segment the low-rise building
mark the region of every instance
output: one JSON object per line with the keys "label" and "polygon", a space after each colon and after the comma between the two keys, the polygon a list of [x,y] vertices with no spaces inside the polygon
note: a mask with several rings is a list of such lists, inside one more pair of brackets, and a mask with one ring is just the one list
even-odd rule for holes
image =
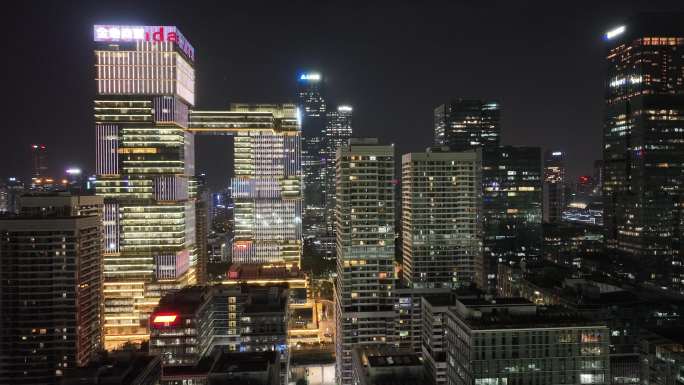
{"label": "low-rise building", "polygon": [[168,369],[174,373],[173,379],[163,383],[174,384],[175,379],[185,372],[189,381],[197,375],[202,377],[207,370],[202,369],[207,363],[199,364],[218,350],[224,350],[230,352],[276,352],[278,356],[278,365],[283,364],[282,373],[287,374],[288,354],[289,350],[287,345],[288,289],[284,286],[216,285],[207,287],[201,286],[189,287],[165,296],[152,314],[150,321],[150,354],[160,356],[165,370],[171,367],[182,367],[186,369]]}
{"label": "low-rise building", "polygon": [[420,355],[410,351],[405,351],[399,350],[387,345],[367,345],[353,348],[352,357],[353,370],[352,377],[352,384],[357,385],[412,385],[425,383],[425,377]]}
{"label": "low-rise building", "polygon": [[239,353],[219,350],[210,355],[204,357],[194,365],[178,366],[163,366],[160,383],[164,385],[268,385],[280,385],[280,370],[279,355],[275,352],[263,352]]}
{"label": "low-rise building", "polygon": [[662,328],[647,330],[643,333],[640,346],[641,378],[641,384],[648,385],[677,385],[684,384],[684,335],[682,327],[676,328]]}
{"label": "low-rise building", "polygon": [[563,308],[538,306],[522,298],[497,298],[490,300],[458,300],[455,305],[447,311],[446,340],[447,385],[473,385],[570,384],[610,384],[608,355],[609,349],[609,331],[605,323],[589,321]]}
{"label": "low-rise building", "polygon": [[99,359],[92,362],[87,366],[78,368],[68,369],[65,374],[60,383],[62,385],[158,385],[161,371],[161,361],[159,357],[142,354],[138,352],[126,351],[114,351]]}

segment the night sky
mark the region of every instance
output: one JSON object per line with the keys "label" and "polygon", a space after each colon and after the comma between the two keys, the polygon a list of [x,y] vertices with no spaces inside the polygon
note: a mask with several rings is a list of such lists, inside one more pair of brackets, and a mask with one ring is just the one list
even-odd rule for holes
{"label": "night sky", "polygon": [[[6,9],[3,28],[4,66],[3,139],[0,143],[0,176],[28,177],[30,170],[30,143],[45,143],[49,149],[49,167],[56,177],[68,166],[79,166],[88,172],[94,172],[94,132],[91,107],[94,92],[92,45],[92,24],[176,25],[196,48],[197,108],[224,107],[231,102],[295,102],[296,73],[310,69],[324,73],[330,104],[349,103],[355,107],[354,136],[375,136],[398,145],[398,154],[422,150],[432,142],[432,109],[452,97],[482,97],[498,99],[502,104],[503,144],[534,145],[567,151],[571,176],[591,173],[592,162],[601,157],[604,54],[603,33],[638,11],[684,11],[684,1],[531,1],[367,2],[227,1],[207,2],[186,0],[181,2],[25,1]],[[208,173],[212,186],[225,185],[230,171],[230,139],[204,136],[197,141],[197,169]]]}

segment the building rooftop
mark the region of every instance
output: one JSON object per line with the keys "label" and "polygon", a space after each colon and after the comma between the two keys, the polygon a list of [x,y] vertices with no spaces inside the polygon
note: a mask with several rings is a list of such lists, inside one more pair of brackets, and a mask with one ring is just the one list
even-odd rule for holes
{"label": "building rooftop", "polygon": [[144,376],[147,371],[150,376],[158,378],[160,366],[160,361],[158,357],[132,352],[111,352],[108,357],[93,362],[87,366],[83,367],[66,370],[61,383],[64,385],[80,385],[89,384],[112,385],[125,385],[137,383],[136,380]]}
{"label": "building rooftop", "polygon": [[263,372],[268,370],[269,365],[274,365],[276,362],[276,352],[271,351],[267,352],[233,353],[222,353],[217,359],[211,369],[212,373],[227,373],[250,372]]}
{"label": "building rooftop", "polygon": [[388,345],[368,345],[355,348],[352,354],[355,376],[359,381],[360,385],[405,385],[421,384],[425,383],[423,363],[420,359],[420,355],[411,351],[402,351]]}
{"label": "building rooftop", "polygon": [[370,367],[378,367],[401,366],[417,366],[422,365],[418,355],[414,353],[396,353],[394,354],[380,355],[367,357]]}
{"label": "building rooftop", "polygon": [[284,266],[266,266],[251,264],[235,264],[230,266],[227,276],[228,280],[271,280],[294,279],[305,279],[305,274],[296,267],[288,268]]}
{"label": "building rooftop", "polygon": [[190,286],[168,294],[161,298],[159,304],[155,310],[155,313],[160,312],[177,312],[183,314],[193,314],[203,302],[203,297],[206,291],[206,287],[202,286]]}
{"label": "building rooftop", "polygon": [[278,312],[278,313],[286,313],[287,303],[287,288],[277,286],[261,287],[249,286],[249,296],[243,307],[245,314]]}
{"label": "building rooftop", "polygon": [[601,326],[601,323],[590,321],[585,317],[574,311],[562,306],[537,306],[525,298],[513,297],[498,297],[490,299],[458,299],[454,307],[449,309],[452,314],[463,321],[472,329],[498,329],[531,328],[565,327],[574,326]]}
{"label": "building rooftop", "polygon": [[496,297],[489,300],[482,298],[462,298],[458,301],[466,306],[471,307],[490,307],[513,306],[518,305],[522,306],[526,306],[533,305],[533,303],[526,299],[521,297]]}
{"label": "building rooftop", "polygon": [[[239,381],[235,383],[248,384],[259,384],[264,383],[261,379],[260,375],[264,375],[268,373],[270,368],[274,366],[278,361],[276,352],[242,352],[242,353],[222,351],[217,351],[215,354],[209,355],[202,358],[196,365],[180,366],[167,366],[163,368],[162,378],[167,379],[171,379],[175,377],[186,379],[188,377],[210,378],[216,376],[220,376],[222,380],[228,380],[233,376],[239,376],[243,382]],[[218,383],[224,384],[233,382],[218,381]],[[245,377],[253,374],[257,374],[257,377]],[[210,384],[215,382],[210,380]],[[228,378],[224,378],[227,374]]]}
{"label": "building rooftop", "polygon": [[652,333],[654,338],[661,338],[670,342],[684,345],[684,326],[679,326],[675,327],[665,327],[651,328],[647,330]]}
{"label": "building rooftop", "polygon": [[435,307],[453,306],[456,302],[456,297],[450,293],[446,294],[438,294],[423,296],[422,298],[432,306]]}
{"label": "building rooftop", "polygon": [[[486,312],[475,309],[465,314],[465,323],[472,329],[484,330],[497,329],[511,329],[522,328],[526,329],[537,328],[572,327],[594,326],[598,327],[605,326],[605,323],[590,320],[575,312],[571,311],[564,307],[558,306],[540,307],[530,304],[533,310],[531,311],[527,308],[522,311],[517,311],[509,305],[488,308]],[[462,319],[464,318],[455,309],[453,314]]]}

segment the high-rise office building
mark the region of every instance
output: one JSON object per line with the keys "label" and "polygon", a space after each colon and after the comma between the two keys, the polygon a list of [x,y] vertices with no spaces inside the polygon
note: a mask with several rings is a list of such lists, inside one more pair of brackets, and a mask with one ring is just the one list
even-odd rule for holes
{"label": "high-rise office building", "polygon": [[190,116],[190,131],[199,134],[234,135],[234,177],[231,182],[231,193],[234,204],[234,241],[232,247],[232,259],[234,263],[249,264],[274,263],[299,266],[302,249],[302,193],[301,134],[295,104],[234,104],[225,110],[193,110]]}
{"label": "high-rise office building", "polygon": [[596,160],[593,164],[593,177],[594,189],[592,194],[600,197],[602,194],[602,188],[604,180],[603,167],[603,160]]}
{"label": "high-rise office building", "polygon": [[402,228],[403,280],[412,288],[469,286],[474,283],[481,284],[482,272],[481,193],[481,150],[462,152],[448,152],[448,147],[440,148],[434,147],[426,152],[405,154],[402,158]]}
{"label": "high-rise office building", "polygon": [[22,216],[34,217],[53,216],[102,216],[103,202],[102,197],[87,195],[76,195],[66,192],[57,192],[53,193],[39,193],[22,195],[20,199],[21,203],[21,207],[19,213]]}
{"label": "high-rise office building", "polygon": [[434,111],[434,144],[438,146],[448,146],[453,151],[462,151],[479,147],[495,147],[499,145],[500,139],[500,105],[497,101],[459,98],[437,107]]}
{"label": "high-rise office building", "polygon": [[127,342],[142,342],[148,339],[148,315],[164,293],[195,282],[196,249],[195,240],[195,190],[188,188],[194,175],[194,135],[187,130],[188,112],[195,99],[194,49],[177,28],[172,26],[140,26],[94,25],[96,93],[94,111],[96,138],[96,193],[104,198],[104,229],[105,245],[104,268],[104,315],[105,347],[110,350]]}
{"label": "high-rise office building", "polygon": [[325,130],[325,183],[324,187],[326,215],[325,219],[326,225],[326,231],[334,237],[335,188],[336,160],[336,152],[342,145],[347,144],[352,135],[352,119],[353,107],[346,105],[339,105],[336,110],[331,110],[327,112],[327,118]]}
{"label": "high-rise office building", "polygon": [[76,167],[72,167],[64,170],[64,175],[61,181],[65,190],[69,191],[76,194],[87,191],[86,181],[87,183],[87,177],[83,173],[81,169]]}
{"label": "high-rise office building", "polygon": [[319,72],[301,73],[298,77],[298,105],[302,129],[302,154],[304,197],[305,210],[304,215],[304,236],[318,236],[325,233],[325,168],[326,164],[325,157],[325,132],[327,107],[324,89],[324,79]]}
{"label": "high-rise office building", "polygon": [[196,268],[197,282],[200,284],[206,284],[208,280],[207,266],[208,264],[208,249],[209,223],[209,207],[211,204],[211,194],[207,185],[206,175],[202,174],[196,176],[196,198],[195,217],[197,253],[197,263]]}
{"label": "high-rise office building", "polygon": [[19,212],[20,204],[20,197],[24,192],[24,185],[21,181],[14,177],[9,177],[7,181],[0,186],[0,214],[5,213],[15,214]]}
{"label": "high-rise office building", "polygon": [[562,151],[551,150],[547,150],[544,154],[543,210],[544,222],[556,223],[561,221],[561,215],[566,203],[566,175],[565,156]]}
{"label": "high-rise office building", "polygon": [[670,275],[673,269],[681,271],[681,224],[684,184],[684,131],[681,123],[684,119],[684,25],[681,21],[684,13],[669,14],[641,14],[629,22],[606,33],[605,37],[607,44],[606,104],[603,137],[603,196],[607,246],[638,258],[640,264],[637,268],[647,279],[662,276],[662,285],[684,287],[684,277]]}
{"label": "high-rise office building", "polygon": [[542,238],[542,177],[541,150],[537,147],[525,147],[503,146],[503,147],[484,149],[483,154],[482,180],[483,184],[483,211],[484,257],[486,280],[489,290],[496,287],[496,271],[498,262],[505,261],[537,258],[541,256]]}
{"label": "high-rise office building", "polygon": [[492,301],[474,300],[457,300],[455,305],[446,311],[446,332],[443,338],[446,342],[447,385],[498,384],[611,384],[609,365],[609,330],[605,323],[598,321],[590,321],[563,308],[543,308],[521,298],[496,298]]}
{"label": "high-rise office building", "polygon": [[48,176],[47,153],[47,147],[42,144],[31,144],[32,166],[32,178],[42,178]]}
{"label": "high-rise office building", "polygon": [[51,195],[22,197],[22,213],[17,216],[0,219],[0,349],[0,384],[56,384],[66,369],[88,364],[101,347],[102,257],[101,197],[87,197]]}
{"label": "high-rise office building", "polygon": [[349,143],[338,148],[336,164],[336,235],[337,243],[336,312],[336,376],[338,384],[350,384],[352,380],[352,349],[361,345],[391,342],[394,336],[393,290],[395,286],[394,253],[394,146],[379,144],[377,139],[351,139]]}
{"label": "high-rise office building", "polygon": [[302,137],[320,137],[324,132],[327,107],[325,97],[323,76],[320,73],[312,72],[300,74],[298,78],[298,108],[299,106],[302,122]]}

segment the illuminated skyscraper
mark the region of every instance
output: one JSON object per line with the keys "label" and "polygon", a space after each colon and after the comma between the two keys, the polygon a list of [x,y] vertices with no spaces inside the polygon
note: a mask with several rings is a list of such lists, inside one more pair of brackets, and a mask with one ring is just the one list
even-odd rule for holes
{"label": "illuminated skyscraper", "polygon": [[319,236],[325,233],[325,172],[326,162],[325,153],[326,149],[325,142],[326,115],[327,107],[324,92],[324,82],[321,73],[310,72],[299,74],[298,79],[298,106],[301,119],[302,137],[302,153],[304,196],[305,211],[304,216],[304,232],[306,236]]}
{"label": "illuminated skyscraper", "polygon": [[547,150],[544,156],[544,173],[543,196],[543,209],[544,221],[554,223],[560,222],[562,210],[565,208],[566,194],[566,180],[565,157],[563,152]]}
{"label": "illuminated skyscraper", "polygon": [[325,196],[326,218],[327,233],[334,235],[335,187],[336,153],[337,149],[346,144],[347,144],[352,135],[352,119],[353,107],[346,105],[339,105],[336,110],[327,111],[327,119],[325,131],[325,188],[324,192]]}
{"label": "illuminated skyscraper", "polygon": [[46,177],[48,173],[47,160],[47,149],[45,145],[41,144],[34,144],[31,146],[32,160],[32,178],[41,178]]}
{"label": "illuminated skyscraper", "polygon": [[663,285],[684,287],[684,274],[682,263],[682,216],[684,184],[684,69],[684,13],[674,14],[642,14],[627,23],[606,33],[608,70],[605,82],[606,100],[604,132],[603,171],[604,222],[606,229],[606,246],[635,257],[639,264],[636,269],[648,279],[657,278]]}
{"label": "illuminated skyscraper", "polygon": [[497,265],[499,261],[519,261],[523,259],[532,260],[541,257],[542,237],[542,178],[541,149],[537,147],[525,147],[504,146],[496,148],[490,148],[483,151],[482,162],[484,257],[486,280],[489,289],[495,289],[497,281]]}
{"label": "illuminated skyscraper", "polygon": [[96,137],[96,193],[104,198],[104,230],[105,244],[104,267],[104,317],[105,347],[111,349],[130,341],[139,343],[148,339],[148,315],[164,293],[195,282],[196,249],[195,240],[195,202],[194,189],[189,189],[194,173],[194,136],[187,129],[189,107],[194,104],[194,49],[177,28],[172,26],[139,26],[95,25],[94,29],[95,53],[96,95],[94,110]]}
{"label": "illuminated skyscraper", "polygon": [[500,141],[500,106],[498,102],[478,99],[469,99],[459,98],[437,107],[434,111],[434,144],[438,146],[448,146],[453,151],[463,151],[473,148],[484,147],[488,148],[498,146]]}
{"label": "illuminated skyscraper", "polygon": [[337,153],[336,174],[336,230],[337,243],[336,312],[336,376],[338,384],[349,385],[352,380],[352,349],[364,344],[391,343],[394,339],[394,330],[393,291],[395,287],[394,258],[395,224],[394,219],[394,145],[379,145],[377,139],[351,139],[350,143],[339,148]]}
{"label": "illuminated skyscraper", "polygon": [[322,75],[319,72],[301,73],[298,78],[298,95],[299,101],[298,106],[300,110],[302,122],[302,133],[303,137],[318,137],[322,136],[324,131],[327,106],[324,96],[324,84]]}
{"label": "illuminated skyscraper", "polygon": [[407,153],[402,158],[402,197],[403,267],[404,281],[413,288],[436,288],[440,287],[455,288],[481,282],[482,275],[481,190],[481,151],[455,152],[442,152],[440,148],[434,148],[422,153]]}
{"label": "illuminated skyscraper", "polygon": [[302,167],[301,163],[300,130],[295,104],[233,104],[228,110],[196,110],[191,112],[190,130],[198,134],[234,135],[234,148],[235,176],[231,182],[232,197],[235,203],[234,214],[235,224],[232,254],[234,263],[248,264],[281,263],[288,265],[299,265],[302,248]]}

